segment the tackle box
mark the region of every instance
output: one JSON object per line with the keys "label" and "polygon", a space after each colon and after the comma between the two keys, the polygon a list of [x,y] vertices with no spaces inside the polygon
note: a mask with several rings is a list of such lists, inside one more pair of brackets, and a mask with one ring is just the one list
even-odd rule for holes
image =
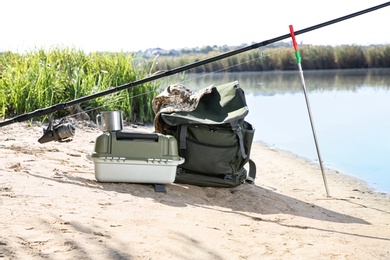
{"label": "tackle box", "polygon": [[119,131],[114,131],[110,132],[105,132],[98,136],[96,140],[94,151],[89,158],[94,161],[95,177],[98,182],[122,182],[137,183],[166,184],[174,182],[176,174],[177,165],[182,164],[185,160],[178,155],[177,141],[173,136],[156,133],[143,133]]}

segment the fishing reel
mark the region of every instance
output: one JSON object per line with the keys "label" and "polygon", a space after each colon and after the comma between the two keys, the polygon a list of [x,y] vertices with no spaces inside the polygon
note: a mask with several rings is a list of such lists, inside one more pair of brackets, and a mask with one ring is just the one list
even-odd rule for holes
{"label": "fishing reel", "polygon": [[73,137],[75,133],[75,129],[73,125],[69,122],[65,122],[65,118],[61,119],[59,123],[55,125],[53,125],[53,121],[52,120],[50,116],[49,119],[49,124],[46,129],[43,129],[43,136],[37,140],[40,144],[45,143],[52,141],[65,142],[69,142],[73,140],[67,138]]}

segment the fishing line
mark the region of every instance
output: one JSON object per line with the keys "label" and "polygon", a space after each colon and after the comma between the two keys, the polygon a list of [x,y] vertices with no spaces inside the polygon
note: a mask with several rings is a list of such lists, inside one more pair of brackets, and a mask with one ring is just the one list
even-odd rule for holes
{"label": "fishing line", "polygon": [[108,101],[103,105],[89,109],[81,109],[82,111],[76,113],[72,113],[63,117],[65,119],[70,119],[70,118],[79,116],[85,113],[90,113],[94,111],[97,111],[118,102],[123,101],[123,100],[128,98],[132,99],[137,97],[149,94],[156,91],[153,90],[151,90],[149,91],[135,95],[128,97],[122,97],[114,100]]}
{"label": "fishing line", "polygon": [[[281,53],[286,51],[285,49],[273,48],[260,47],[259,49],[262,49],[260,56],[256,58],[248,59],[245,61],[240,62],[233,65],[222,68],[221,69],[209,72],[201,73],[193,73],[189,74],[193,77],[189,77],[184,79],[178,82],[184,85],[184,83],[193,81],[197,79],[204,78],[207,76],[219,73],[224,71],[228,73],[229,73],[228,70],[237,67],[241,66],[241,65],[250,63],[258,60],[262,60],[266,58],[267,57],[276,56]],[[270,52],[266,53],[265,53],[268,49],[269,51]],[[170,85],[169,82],[166,86]],[[244,71],[239,71],[242,72]]]}
{"label": "fishing line", "polygon": [[[272,49],[262,47],[258,49],[263,49],[259,57],[255,58],[249,59],[245,61],[226,67],[211,72],[199,74],[200,73],[191,74],[192,77],[189,77],[180,81],[174,81],[180,83],[184,85],[184,83],[192,81],[201,78],[205,78],[206,76],[222,72],[239,66],[245,64],[258,60],[261,60],[267,57],[274,56],[284,51],[279,49],[277,52],[274,48],[268,53],[264,53],[264,51]],[[104,105],[96,107],[89,109],[82,109],[82,111],[76,113],[72,113],[64,117],[64,118],[68,119],[74,117],[80,116],[84,113],[90,113],[94,111],[97,111],[104,108],[104,107],[108,107],[113,104],[120,102],[128,98],[133,99],[140,96],[147,95],[151,93],[155,92],[155,90],[151,90],[146,92],[135,95],[128,97],[123,96],[118,98],[113,99],[109,97],[119,93],[113,93],[106,96],[107,100]],[[160,93],[166,86],[172,85],[167,82],[166,84],[160,84],[164,86],[159,86]],[[164,78],[167,79],[168,77]]]}

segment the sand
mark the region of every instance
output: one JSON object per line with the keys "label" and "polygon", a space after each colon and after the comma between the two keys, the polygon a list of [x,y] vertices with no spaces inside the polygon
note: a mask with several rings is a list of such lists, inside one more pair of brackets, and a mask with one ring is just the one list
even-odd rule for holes
{"label": "sand", "polygon": [[[259,143],[253,144],[252,157],[257,165],[256,185],[244,184],[235,188],[205,188],[188,185],[168,184],[166,193],[156,193],[151,185],[122,183],[100,183],[95,180],[93,162],[87,159],[86,155],[92,152],[99,130],[88,122],[78,122],[74,140],[67,143],[52,142],[44,144],[36,142],[42,134],[42,127],[36,126],[30,127],[25,123],[17,123],[0,128],[0,229],[0,258],[11,259],[258,259],[390,259],[390,195],[371,191],[364,183],[333,170],[325,169],[330,196],[327,196],[319,166],[289,153],[271,148]],[[149,131],[154,129],[128,126],[128,130]]]}

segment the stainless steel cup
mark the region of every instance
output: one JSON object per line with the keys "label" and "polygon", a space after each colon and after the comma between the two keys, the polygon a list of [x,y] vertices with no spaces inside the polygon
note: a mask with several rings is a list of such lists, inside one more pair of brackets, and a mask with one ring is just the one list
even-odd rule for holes
{"label": "stainless steel cup", "polygon": [[96,122],[99,129],[105,132],[114,131],[121,131],[123,128],[123,122],[122,115],[121,111],[104,111],[102,112],[96,116]]}

